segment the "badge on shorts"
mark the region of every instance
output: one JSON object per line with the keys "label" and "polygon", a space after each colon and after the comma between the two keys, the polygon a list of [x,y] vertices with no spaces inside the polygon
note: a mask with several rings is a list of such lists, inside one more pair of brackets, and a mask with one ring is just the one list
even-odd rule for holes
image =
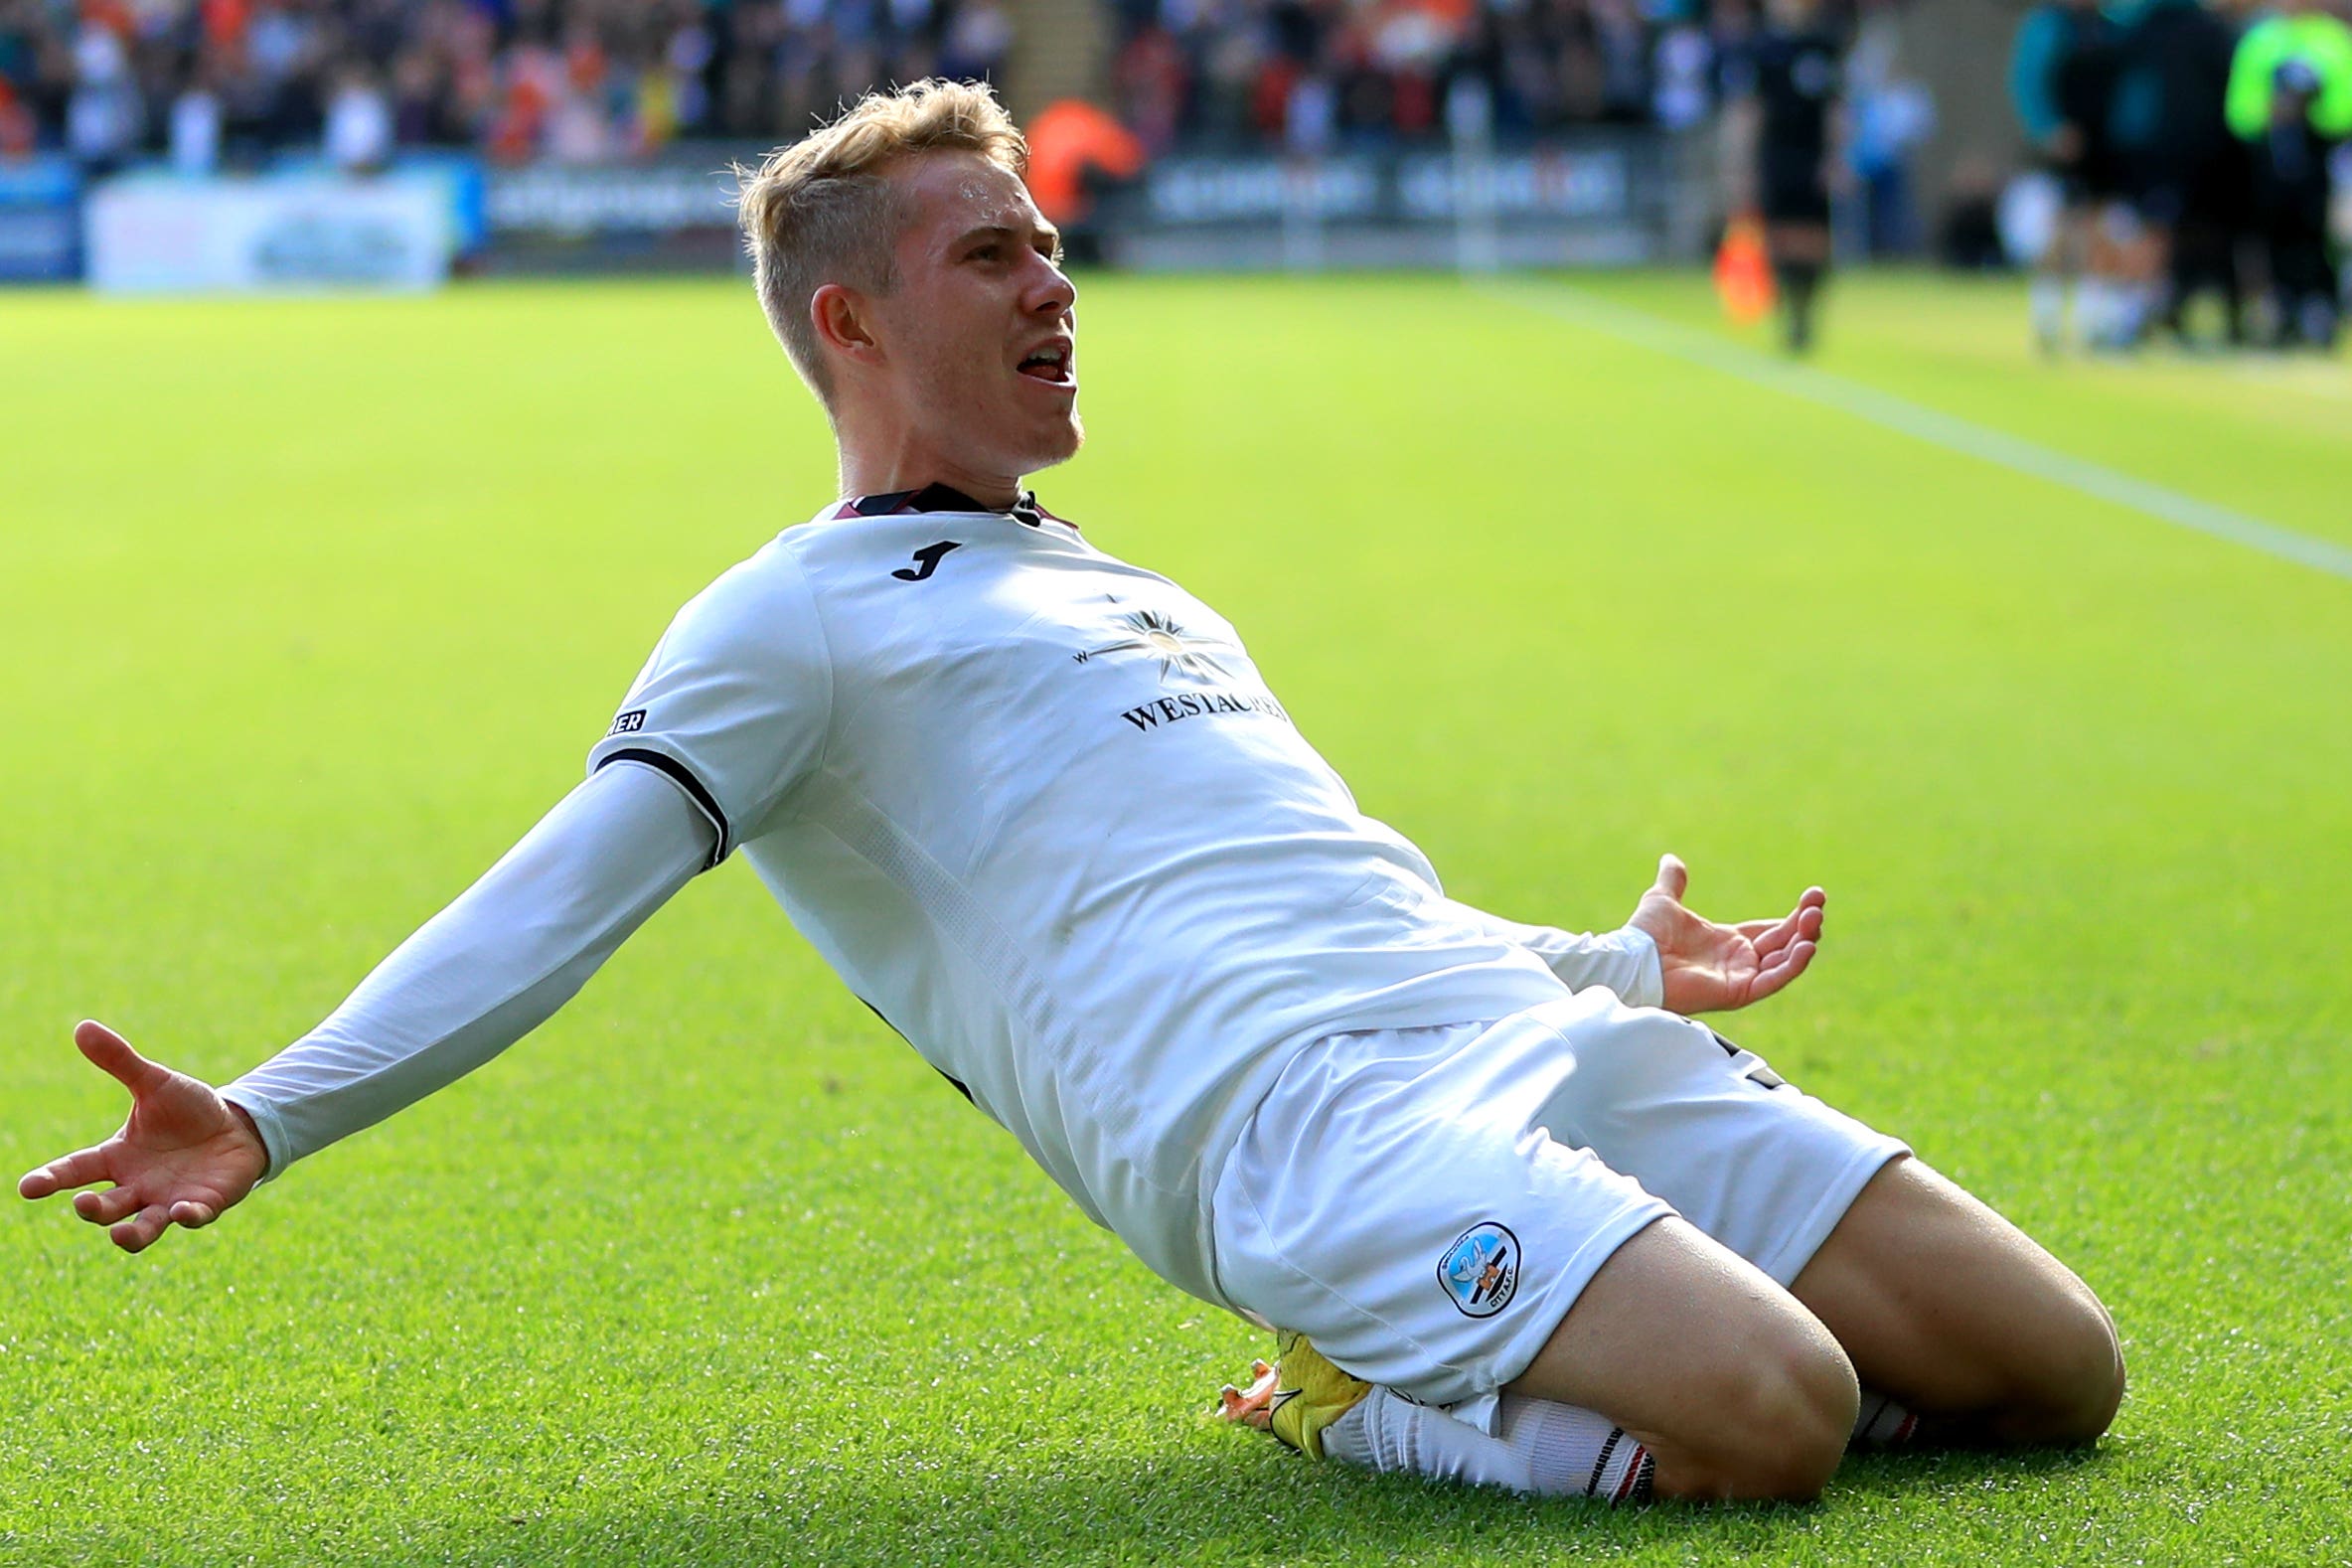
{"label": "badge on shorts", "polygon": [[1499,1312],[1510,1302],[1519,1279],[1521,1263],[1516,1237],[1500,1223],[1487,1220],[1465,1231],[1448,1249],[1438,1265],[1438,1278],[1459,1311],[1472,1318],[1488,1318]]}

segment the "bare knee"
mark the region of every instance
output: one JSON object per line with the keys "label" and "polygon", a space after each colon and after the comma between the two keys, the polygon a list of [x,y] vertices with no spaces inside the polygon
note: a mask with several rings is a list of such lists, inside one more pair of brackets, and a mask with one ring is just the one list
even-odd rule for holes
{"label": "bare knee", "polygon": [[1742,1357],[1738,1375],[1719,1378],[1701,1392],[1703,1416],[1685,1446],[1660,1454],[1654,1487],[1661,1495],[1715,1499],[1808,1501],[1818,1496],[1842,1459],[1857,1415],[1858,1390],[1854,1369],[1832,1338],[1814,1323],[1803,1321],[1783,1326]]}
{"label": "bare knee", "polygon": [[1604,1413],[1646,1445],[1655,1461],[1653,1488],[1660,1496],[1803,1500],[1816,1496],[1837,1466],[1854,1422],[1859,1397],[1853,1365],[1826,1326],[1759,1270],[1680,1220],[1669,1216],[1635,1236],[1595,1276],[1533,1362],[1509,1387],[1512,1392]]}
{"label": "bare knee", "polygon": [[1837,1334],[1872,1387],[1936,1422],[1954,1441],[2056,1444],[2089,1442],[2108,1429],[2121,1397],[2124,1370],[2113,1323],[2088,1286],[2029,1237],[1941,1175],[1907,1158],[1882,1169],[1797,1280],[1794,1293]]}
{"label": "bare knee", "polygon": [[2019,1385],[1997,1425],[2011,1442],[2074,1444],[2093,1442],[2110,1427],[2118,1409],[2126,1381],[2123,1359],[2112,1318],[2087,1288],[2077,1288],[2063,1307],[2048,1313],[2032,1344],[2020,1347]]}

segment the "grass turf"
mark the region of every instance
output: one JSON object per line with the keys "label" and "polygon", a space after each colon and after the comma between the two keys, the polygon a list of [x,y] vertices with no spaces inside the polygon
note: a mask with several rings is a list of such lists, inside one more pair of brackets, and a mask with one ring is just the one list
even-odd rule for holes
{"label": "grass turf", "polygon": [[[1539,1552],[1629,1562],[2345,1561],[2352,1469],[2352,1115],[2341,939],[2352,817],[2352,585],[1967,458],[1447,280],[1096,280],[1085,283],[1087,453],[1042,490],[1109,549],[1175,575],[1234,619],[1310,739],[1475,902],[1576,926],[1615,924],[1666,847],[1693,862],[1697,906],[1726,916],[1776,910],[1810,879],[1832,892],[1824,959],[1794,993],[1729,1025],[1795,1080],[1905,1137],[2075,1264],[2116,1310],[2135,1379],[2115,1434],[2093,1455],[1855,1460],[1817,1508],[1605,1513],[1318,1469],[1193,1415],[1260,1344],[1254,1333],[1156,1284],[831,980],[739,866],[691,888],[543,1033],[446,1094],[297,1169],[212,1231],[125,1259],[56,1203],[0,1206],[0,1557],[10,1561],[1503,1562]],[[828,444],[738,284],[466,289],[425,300],[121,304],[35,294],[1,300],[0,650],[16,674],[0,787],[0,1163],[19,1171],[112,1127],[121,1101],[65,1038],[90,1013],[178,1066],[223,1079],[300,1031],[560,794],[677,602],[832,492]],[[1889,277],[1839,287],[1821,368],[2310,534],[2352,540],[2352,386],[2341,365],[2030,363],[2017,292]],[[1655,316],[1706,322],[1702,285],[1663,274],[1574,285]]]}

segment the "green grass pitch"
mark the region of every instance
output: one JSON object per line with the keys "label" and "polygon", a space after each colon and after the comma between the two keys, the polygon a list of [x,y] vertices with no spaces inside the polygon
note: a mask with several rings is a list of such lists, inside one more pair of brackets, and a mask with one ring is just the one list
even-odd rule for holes
{"label": "green grass pitch", "polygon": [[[827,975],[740,865],[694,885],[544,1032],[439,1098],[295,1170],[211,1231],[126,1259],[57,1203],[0,1203],[0,1561],[1083,1563],[2332,1563],[2352,1560],[2352,582],[2190,532],[1539,309],[1547,289],[1714,332],[1702,282],[1660,274],[1580,280],[1084,280],[1086,452],[1040,490],[1108,549],[1176,575],[1239,625],[1285,703],[1370,810],[1424,845],[1456,894],[1522,918],[1614,926],[1668,847],[1692,862],[1695,904],[1727,918],[1777,910],[1812,879],[1831,890],[1824,956],[1795,991],[1726,1025],[1794,1080],[1900,1134],[2078,1267],[2116,1311],[2134,1378],[2115,1434],[2091,1455],[1854,1460],[1814,1508],[1603,1512],[1333,1472],[1197,1416],[1260,1338],[1153,1281]],[[127,304],[33,293],[0,300],[0,648],[9,677],[0,783],[0,1162],[10,1175],[113,1127],[121,1099],[67,1039],[92,1014],[174,1064],[222,1080],[301,1031],[563,792],[676,604],[833,492],[828,442],[740,284],[466,288],[416,300]],[[1857,277],[1833,294],[1821,371],[2312,537],[2352,546],[2352,375],[2333,363],[2034,364],[2014,288]]]}

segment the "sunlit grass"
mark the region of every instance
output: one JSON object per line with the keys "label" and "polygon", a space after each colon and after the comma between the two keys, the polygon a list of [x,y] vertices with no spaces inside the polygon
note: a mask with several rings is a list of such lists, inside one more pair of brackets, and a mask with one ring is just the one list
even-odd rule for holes
{"label": "sunlit grass", "polygon": [[[1832,929],[1816,972],[1734,1030],[1792,1077],[1904,1137],[2040,1235],[2115,1307],[2135,1378],[2115,1435],[2093,1456],[1862,1461],[1811,1510],[1605,1514],[1321,1471],[1194,1415],[1261,1344],[1252,1332],[1153,1281],[830,978],[740,866],[697,884],[542,1034],[457,1088],[290,1173],[213,1230],[125,1259],[57,1205],[0,1207],[0,1561],[1502,1562],[1545,1556],[1867,1563],[2335,1561],[2347,1536],[2352,1143],[2342,932],[2352,816],[2352,584],[2186,533],[1442,280],[1088,280],[1081,308],[1090,450],[1040,489],[1104,547],[1174,574],[1235,620],[1303,730],[1466,897],[1523,918],[1615,925],[1666,847],[1691,860],[1701,908],[1747,915],[1823,881]],[[833,493],[825,434],[738,284],[467,289],[423,300],[106,304],[72,296],[0,297],[0,648],[14,677],[0,749],[0,1161],[18,1171],[113,1125],[119,1096],[72,1053],[67,1028],[91,1013],[177,1065],[225,1078],[298,1033],[561,793],[677,602]],[[1833,296],[1822,368],[2295,528],[2351,539],[2352,450],[2331,365],[2035,364],[2014,288],[1853,278]],[[1577,282],[1638,309],[1712,324],[1702,282],[1658,274]]]}

